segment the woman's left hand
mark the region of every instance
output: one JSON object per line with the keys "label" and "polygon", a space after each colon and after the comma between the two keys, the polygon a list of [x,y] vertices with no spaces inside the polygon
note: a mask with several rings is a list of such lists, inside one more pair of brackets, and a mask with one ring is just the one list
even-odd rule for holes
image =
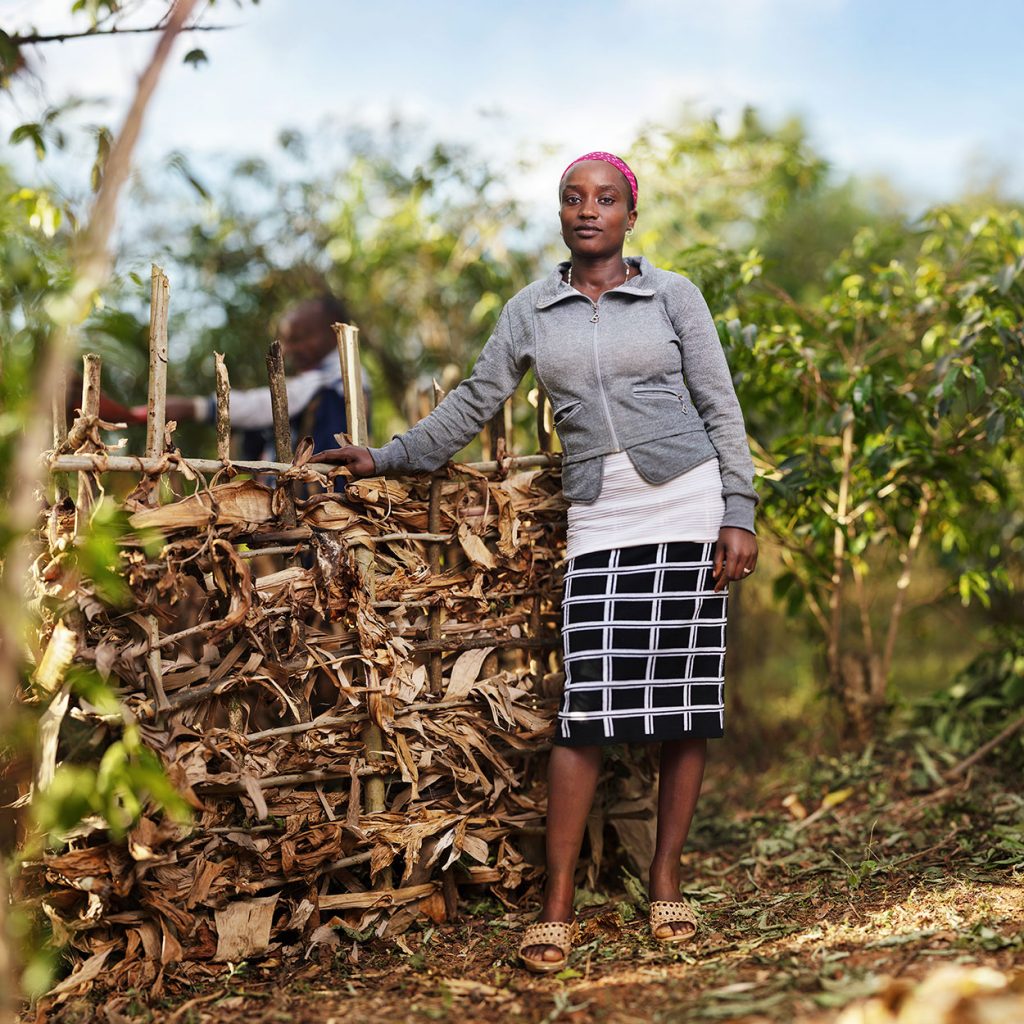
{"label": "woman's left hand", "polygon": [[728,582],[742,580],[751,575],[755,568],[758,555],[758,547],[755,535],[749,531],[738,527],[721,527],[714,554],[713,573],[716,583],[714,589],[716,593],[723,589]]}

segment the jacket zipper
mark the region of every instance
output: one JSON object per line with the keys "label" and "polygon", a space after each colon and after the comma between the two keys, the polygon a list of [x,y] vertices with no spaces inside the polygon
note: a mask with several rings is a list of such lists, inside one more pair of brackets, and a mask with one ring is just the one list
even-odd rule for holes
{"label": "jacket zipper", "polygon": [[598,344],[598,331],[599,317],[598,304],[590,300],[594,312],[591,321],[594,325],[593,334],[594,363],[597,375],[597,380],[607,423],[616,450],[621,450],[612,419],[606,392],[604,388],[600,364]]}

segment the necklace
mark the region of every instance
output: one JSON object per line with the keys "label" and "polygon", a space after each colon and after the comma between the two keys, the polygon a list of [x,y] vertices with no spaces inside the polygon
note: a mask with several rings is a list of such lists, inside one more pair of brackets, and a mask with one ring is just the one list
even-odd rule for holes
{"label": "necklace", "polygon": [[[596,302],[589,298],[589,296],[586,296],[590,302],[593,312],[590,322],[595,324],[599,322],[599,308]],[[632,268],[624,259],[623,264],[626,270],[624,283],[629,280],[630,272]],[[572,265],[570,260],[570,264],[567,276],[567,284],[572,287]]]}

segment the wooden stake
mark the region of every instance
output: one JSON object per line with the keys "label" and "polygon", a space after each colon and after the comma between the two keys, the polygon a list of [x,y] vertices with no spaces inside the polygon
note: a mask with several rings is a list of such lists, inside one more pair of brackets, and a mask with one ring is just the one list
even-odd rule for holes
{"label": "wooden stake", "polygon": [[275,339],[270,345],[266,359],[271,397],[277,461],[290,464],[293,457],[286,380],[282,347],[280,341]]}
{"label": "wooden stake", "polygon": [[215,353],[216,401],[216,421],[217,451],[218,457],[226,466],[230,466],[231,452],[230,397],[230,380],[223,354]]}
{"label": "wooden stake", "polygon": [[503,404],[490,420],[488,426],[489,453],[492,460],[498,460],[507,452],[506,408],[507,402]]}
{"label": "wooden stake", "polygon": [[[55,390],[52,400],[53,438],[53,446],[55,451],[59,451],[67,439],[68,432],[67,415],[67,374],[65,368],[62,364],[57,378]],[[58,504],[68,496],[68,481],[64,476],[60,475],[55,478],[55,500]]]}
{"label": "wooden stake", "polygon": [[[81,413],[83,420],[87,423],[98,418],[101,389],[101,373],[102,361],[99,355],[91,353],[85,355],[83,361],[84,368],[83,375]],[[79,472],[76,505],[76,517],[79,524],[90,515],[93,504],[93,495],[91,475],[87,472]]]}
{"label": "wooden stake", "polygon": [[[431,480],[428,513],[428,531],[432,533],[440,533],[441,509],[441,493],[443,481],[442,477],[435,477]],[[442,654],[436,653],[430,659],[428,668],[430,692],[439,694],[442,689]],[[440,641],[442,633],[442,607],[436,603],[429,611],[429,636],[432,641]],[[431,573],[436,576],[441,574],[441,543],[431,542],[428,546],[428,556]]]}
{"label": "wooden stake", "polygon": [[543,387],[538,384],[537,431],[539,449],[543,452],[550,452],[552,448],[553,425],[552,410],[550,400]]}
{"label": "wooden stake", "polygon": [[[356,562],[361,584],[372,602],[376,594],[373,552],[363,545],[359,545],[356,551]],[[383,775],[375,774],[368,777],[365,784],[365,808],[368,813],[379,813],[385,811],[385,784]],[[386,749],[381,728],[371,719],[363,732],[363,738],[366,748],[367,760],[370,765],[375,765],[380,762],[382,754]],[[391,877],[389,872],[380,880],[385,887],[391,887]]]}
{"label": "wooden stake", "polygon": [[[490,458],[501,464],[501,459],[507,454],[506,403],[491,417],[488,426],[488,446]],[[482,674],[484,678],[495,675],[499,669],[499,658],[497,652],[493,652],[484,659],[482,667]],[[433,642],[440,638],[441,632],[439,627],[436,635],[431,631],[430,638]]]}
{"label": "wooden stake", "polygon": [[[364,446],[369,442],[365,398],[362,382],[362,373],[357,326],[335,322],[332,326],[336,336],[341,367],[348,434],[353,445]],[[372,601],[375,597],[375,576],[373,550],[365,545],[358,545],[355,557],[361,584]],[[385,783],[382,773],[368,776],[364,786],[366,813],[379,813],[385,811]],[[381,728],[371,720],[363,731],[368,763],[373,766],[380,762],[381,755],[386,749]],[[390,871],[382,873],[380,884],[385,888],[390,888],[392,883]]]}
{"label": "wooden stake", "polygon": [[149,635],[149,648],[146,658],[152,685],[150,696],[153,701],[158,715],[171,708],[163,686],[161,651],[159,644],[159,624],[155,615],[147,615],[147,620]]}
{"label": "wooden stake", "polygon": [[[440,532],[443,477],[435,475],[431,480],[430,486],[428,512],[428,532],[436,534]],[[443,657],[439,650],[431,656],[428,665],[428,677],[430,693],[441,694],[443,679]],[[439,643],[442,637],[442,609],[439,603],[430,608],[428,618],[430,640]],[[441,574],[441,543],[431,542],[428,546],[428,556],[431,573],[435,576]],[[443,391],[434,380],[434,393],[435,407],[443,397]]]}
{"label": "wooden stake", "polygon": [[[231,448],[230,403],[230,383],[228,371],[222,354],[215,352],[216,423],[217,447],[218,457],[226,468],[230,468]],[[232,694],[228,700],[228,717],[230,729],[237,734],[242,734],[244,727],[244,716],[241,701],[237,694]],[[285,553],[293,553],[292,549],[285,548]]]}
{"label": "wooden stake", "polygon": [[446,921],[452,922],[458,918],[458,893],[454,868],[450,868],[442,872],[442,891],[445,908]]}
{"label": "wooden stake", "polygon": [[[147,423],[146,458],[159,458],[165,450],[166,404],[167,388],[169,292],[169,280],[161,268],[153,264],[151,270],[151,295],[149,349],[149,387],[147,401]],[[149,694],[158,716],[170,708],[163,684],[159,621],[155,615],[146,615],[149,647],[146,657],[150,680]],[[161,479],[157,479],[153,488],[146,497],[147,505],[159,504]]]}
{"label": "wooden stake", "polygon": [[146,456],[152,458],[159,457],[165,449],[165,441],[168,347],[169,279],[160,267],[153,263],[151,271],[151,297],[149,351],[149,384],[147,418]]}
{"label": "wooden stake", "polygon": [[[266,360],[271,398],[275,437],[276,455],[278,461],[291,464],[293,457],[285,372],[282,348],[279,340],[274,340],[270,346]],[[281,517],[286,526],[294,527],[297,522],[292,488],[289,482],[283,487],[285,502]]]}
{"label": "wooden stake", "polygon": [[365,398],[362,382],[362,372],[358,336],[358,329],[355,325],[336,323],[332,325],[336,336],[341,366],[348,433],[354,446],[366,446],[369,442]]}

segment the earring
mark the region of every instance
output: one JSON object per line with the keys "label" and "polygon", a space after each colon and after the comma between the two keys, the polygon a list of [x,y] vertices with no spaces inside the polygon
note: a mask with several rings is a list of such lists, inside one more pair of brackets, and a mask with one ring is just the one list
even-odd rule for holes
{"label": "earring", "polygon": [[626,235],[631,235],[633,231],[633,227],[627,228]]}

